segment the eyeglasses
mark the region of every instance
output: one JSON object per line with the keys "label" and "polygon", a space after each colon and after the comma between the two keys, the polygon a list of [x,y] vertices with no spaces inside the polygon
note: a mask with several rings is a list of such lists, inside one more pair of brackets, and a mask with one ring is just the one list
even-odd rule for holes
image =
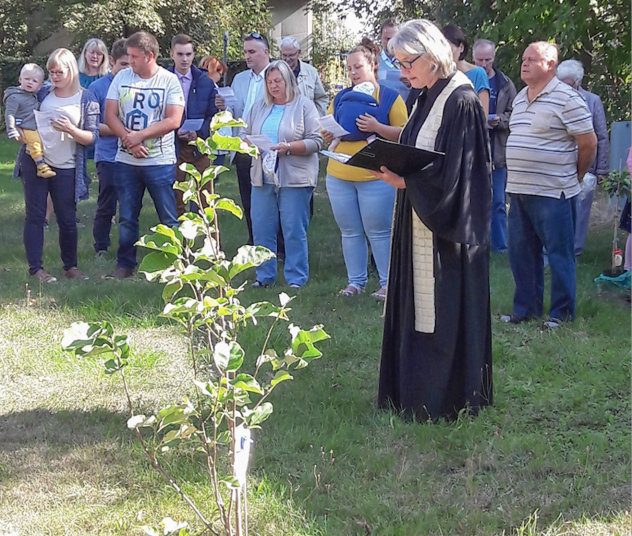
{"label": "eyeglasses", "polygon": [[246,39],[251,39],[251,38],[259,40],[263,40],[265,39],[264,36],[263,36],[257,32],[253,32],[249,34]]}
{"label": "eyeglasses", "polygon": [[291,59],[296,58],[299,52],[297,50],[295,53],[289,54],[282,54],[281,57],[283,60],[287,59]]}
{"label": "eyeglasses", "polygon": [[421,55],[417,56],[417,57],[410,61],[400,61],[396,59],[393,59],[392,62],[393,66],[399,69],[405,68],[406,69],[411,69],[414,62],[421,58],[423,56]]}
{"label": "eyeglasses", "polygon": [[48,71],[49,76],[63,76],[65,75],[67,71]]}

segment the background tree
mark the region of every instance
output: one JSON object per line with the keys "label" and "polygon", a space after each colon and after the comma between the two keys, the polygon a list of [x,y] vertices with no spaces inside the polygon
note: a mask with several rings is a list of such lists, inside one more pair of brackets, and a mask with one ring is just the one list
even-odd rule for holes
{"label": "background tree", "polygon": [[162,56],[168,55],[171,37],[178,33],[187,33],[193,38],[201,54],[222,55],[222,37],[227,28],[231,33],[228,54],[229,59],[242,59],[241,40],[250,30],[265,33],[272,27],[271,17],[266,0],[109,0],[75,2],[71,0],[54,1],[48,0],[0,0],[0,55],[28,57],[33,55],[36,46],[63,26],[73,38],[71,48],[78,53],[88,38],[98,37],[108,44],[121,37],[126,37],[139,30],[149,31],[157,37]]}
{"label": "background tree", "polygon": [[630,120],[631,74],[630,64],[631,34],[629,3],[623,0],[609,0],[598,2],[591,0],[568,0],[561,2],[554,0],[505,0],[501,2],[490,0],[397,0],[386,7],[381,0],[352,0],[343,4],[330,0],[313,0],[315,10],[329,8],[344,14],[353,11],[375,31],[380,22],[390,16],[403,20],[415,17],[423,17],[435,21],[438,25],[455,24],[462,28],[471,43],[480,38],[490,38],[499,45],[496,64],[520,86],[520,62],[523,51],[529,43],[538,40],[552,41],[559,45],[562,59],[577,58],[585,67],[584,87],[601,95],[609,121]]}

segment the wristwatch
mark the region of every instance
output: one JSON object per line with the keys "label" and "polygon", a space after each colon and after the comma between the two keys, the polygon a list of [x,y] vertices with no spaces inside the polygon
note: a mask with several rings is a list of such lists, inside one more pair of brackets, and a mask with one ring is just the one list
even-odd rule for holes
{"label": "wristwatch", "polygon": [[287,149],[285,153],[285,156],[287,156],[291,155],[291,147],[289,143],[287,143]]}

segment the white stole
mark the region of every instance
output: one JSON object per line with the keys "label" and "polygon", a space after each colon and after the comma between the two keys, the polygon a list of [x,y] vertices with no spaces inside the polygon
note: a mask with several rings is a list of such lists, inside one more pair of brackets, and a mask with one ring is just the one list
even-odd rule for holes
{"label": "white stole", "polygon": [[[420,219],[412,207],[412,247],[413,279],[415,318],[415,331],[423,333],[433,333],[435,329],[435,288],[433,234]],[[462,73],[457,71],[442,92],[438,96],[420,130],[418,134],[415,146],[422,149],[434,151],[437,134],[442,123],[446,102],[456,88],[465,85],[473,86],[469,79]],[[410,115],[413,116],[417,105],[416,102]]]}

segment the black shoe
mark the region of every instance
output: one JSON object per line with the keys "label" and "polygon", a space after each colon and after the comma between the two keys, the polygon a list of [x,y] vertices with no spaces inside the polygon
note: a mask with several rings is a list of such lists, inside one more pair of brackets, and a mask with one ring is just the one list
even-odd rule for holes
{"label": "black shoe", "polygon": [[133,269],[117,266],[114,271],[110,274],[104,276],[104,279],[111,280],[117,279],[120,280],[128,278],[133,275]]}
{"label": "black shoe", "polygon": [[105,260],[107,257],[107,250],[97,250],[95,254],[95,260]]}
{"label": "black shoe", "polygon": [[500,321],[504,323],[515,324],[519,324],[528,320],[528,318],[526,317],[522,317],[514,315],[503,315],[500,317]]}
{"label": "black shoe", "polygon": [[257,280],[251,285],[253,289],[254,288],[266,288],[270,285],[261,282]]}

